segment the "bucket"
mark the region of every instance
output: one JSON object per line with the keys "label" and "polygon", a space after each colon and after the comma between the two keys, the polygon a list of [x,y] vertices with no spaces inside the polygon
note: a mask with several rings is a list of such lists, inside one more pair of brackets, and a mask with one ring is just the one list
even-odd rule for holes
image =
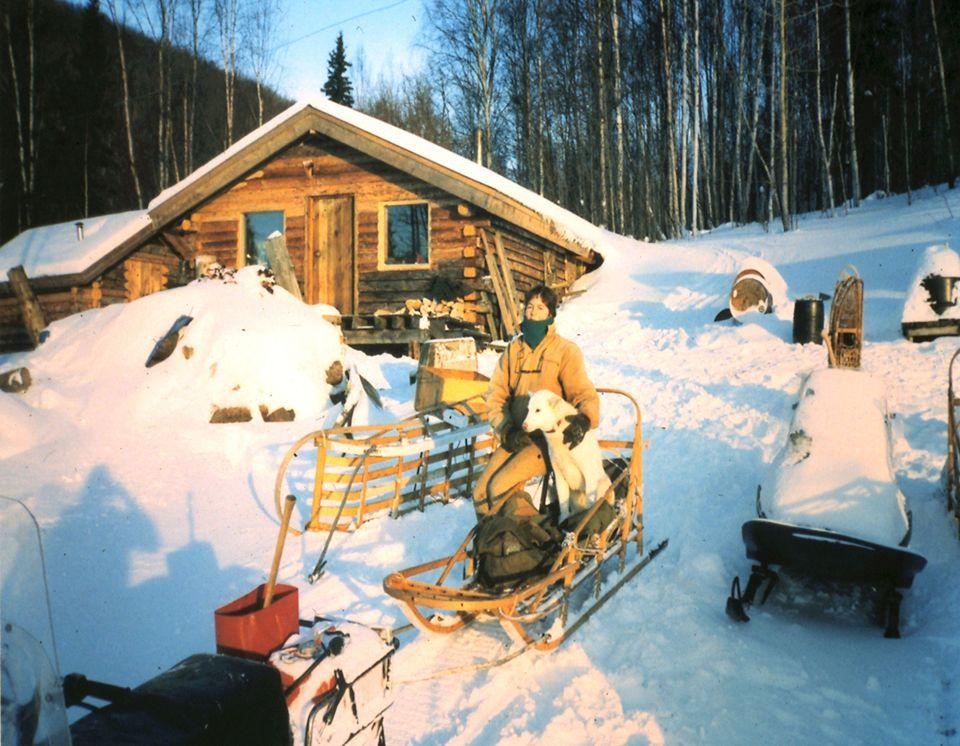
{"label": "bucket", "polygon": [[247,594],[215,610],[215,635],[218,653],[255,660],[266,660],[271,652],[281,647],[288,638],[299,630],[299,607],[298,590],[295,586],[279,584],[275,586],[273,601],[267,608],[263,608],[266,584],[261,584]]}
{"label": "bucket", "polygon": [[821,333],[824,327],[824,309],[823,300],[809,296],[795,301],[793,320],[793,342],[799,344],[815,343],[822,344]]}
{"label": "bucket", "polygon": [[929,292],[929,301],[935,312],[939,315],[948,308],[956,305],[955,288],[955,283],[959,278],[949,276],[933,275],[928,275],[922,282],[923,287]]}

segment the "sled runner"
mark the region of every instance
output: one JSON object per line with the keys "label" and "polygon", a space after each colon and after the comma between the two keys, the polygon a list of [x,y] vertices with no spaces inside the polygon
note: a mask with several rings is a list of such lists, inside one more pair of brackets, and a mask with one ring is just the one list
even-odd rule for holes
{"label": "sled runner", "polygon": [[[553,560],[537,574],[496,589],[482,583],[475,551],[478,531],[483,524],[473,527],[452,555],[393,573],[384,580],[384,591],[399,601],[404,612],[416,627],[434,633],[450,633],[482,616],[494,616],[509,634],[526,646],[546,650],[557,648],[618,590],[665,548],[666,539],[645,555],[643,547],[642,438],[640,409],[633,397],[623,391],[598,388],[598,392],[626,397],[636,416],[633,440],[599,440],[604,455],[622,459],[606,495],[576,517],[575,527],[566,534]],[[603,511],[609,518],[596,532],[584,530]],[[516,493],[506,494],[490,512],[495,515]]]}
{"label": "sled runner", "polygon": [[947,445],[946,484],[947,509],[957,522],[958,534],[960,534],[960,398],[957,394],[954,385],[955,365],[960,353],[959,348],[951,358],[948,371]]}
{"label": "sled runner", "polygon": [[841,271],[835,290],[831,307],[829,330],[830,342],[836,361],[835,367],[856,369],[860,367],[863,332],[863,281],[853,265],[849,265]]}
{"label": "sled runner", "polygon": [[[393,517],[435,501],[444,502],[465,495],[469,495],[492,450],[493,441],[482,405],[474,401],[438,406],[392,424],[330,428],[309,433],[297,441],[284,456],[275,481],[275,500],[278,516],[282,516],[283,493],[288,492],[310,500],[310,512],[303,530],[353,530],[374,515],[389,511]],[[300,532],[291,526],[294,535]]]}
{"label": "sled runner", "polygon": [[747,558],[757,562],[742,593],[738,577],[733,582],[725,611],[734,621],[749,621],[746,611],[764,585],[760,603],[767,601],[779,578],[772,566],[786,568],[817,579],[868,586],[878,592],[886,637],[899,637],[900,588],[910,588],[914,578],[926,565],[926,558],[906,548],[911,534],[910,517],[890,464],[888,423],[882,386],[869,376],[856,370],[830,369],[810,373],[801,386],[788,440],[775,461],[770,488],[766,493],[758,486],[756,502],[757,518],[743,523],[742,532]]}

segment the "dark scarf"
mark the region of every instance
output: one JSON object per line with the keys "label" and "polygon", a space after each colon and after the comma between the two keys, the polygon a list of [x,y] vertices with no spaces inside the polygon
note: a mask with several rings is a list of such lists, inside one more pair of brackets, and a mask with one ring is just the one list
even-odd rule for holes
{"label": "dark scarf", "polygon": [[554,318],[550,317],[544,320],[536,320],[524,319],[521,323],[521,333],[524,340],[532,350],[535,350],[546,335],[549,326],[553,324]]}

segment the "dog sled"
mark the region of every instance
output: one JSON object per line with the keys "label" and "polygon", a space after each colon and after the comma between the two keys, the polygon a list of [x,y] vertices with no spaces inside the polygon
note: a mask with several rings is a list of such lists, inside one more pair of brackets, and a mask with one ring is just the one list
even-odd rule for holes
{"label": "dog sled", "polygon": [[[526,647],[552,651],[570,637],[585,621],[646,566],[668,545],[666,539],[644,554],[642,467],[643,440],[640,408],[632,396],[620,390],[598,389],[599,393],[624,397],[636,416],[632,440],[599,440],[604,457],[618,461],[617,473],[605,495],[577,517],[576,526],[566,534],[554,559],[542,573],[495,590],[482,584],[474,548],[479,528],[475,525],[451,555],[393,573],[383,580],[384,591],[399,602],[407,618],[417,627],[431,633],[449,634],[480,618],[496,618],[511,637]],[[611,519],[596,532],[585,532],[605,505]],[[490,512],[495,515],[512,495],[508,493]]]}
{"label": "dog sled", "polygon": [[[328,428],[308,433],[291,446],[282,460],[276,477],[274,494],[277,513],[282,519],[284,494],[293,494],[311,507],[302,531],[353,531],[372,517],[386,512],[395,517],[433,502],[446,502],[471,493],[474,482],[482,471],[493,449],[493,439],[483,404],[474,399],[430,408],[392,424]],[[299,534],[301,530],[291,526],[290,533]]]}
{"label": "dog sled", "polygon": [[750,621],[746,613],[763,587],[760,603],[765,603],[780,580],[774,566],[831,583],[863,585],[876,592],[886,637],[899,637],[900,589],[909,588],[927,561],[923,556],[906,548],[911,538],[911,516],[897,484],[889,457],[890,437],[883,391],[880,383],[861,371],[838,368],[815,371],[803,380],[788,439],[775,462],[771,481],[765,490],[758,486],[756,501],[757,517],[742,524],[742,535],[748,559],[757,562],[742,593],[738,576],[734,578],[726,608],[728,616],[739,622]]}
{"label": "dog sled", "polygon": [[959,348],[951,358],[948,370],[947,435],[946,487],[946,509],[951,513],[957,524],[958,535],[960,535],[960,399],[954,386],[955,365],[960,353]]}

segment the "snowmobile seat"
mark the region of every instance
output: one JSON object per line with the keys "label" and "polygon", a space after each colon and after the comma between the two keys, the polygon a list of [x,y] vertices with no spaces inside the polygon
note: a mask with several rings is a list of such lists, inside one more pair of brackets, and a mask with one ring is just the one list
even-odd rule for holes
{"label": "snowmobile seat", "polygon": [[796,568],[822,579],[869,584],[890,584],[898,588],[910,588],[914,578],[927,564],[926,558],[906,548],[887,546],[831,531],[809,528],[767,519],[754,519],[743,524],[742,535],[748,558],[764,564]]}
{"label": "snowmobile seat", "polygon": [[279,672],[270,665],[224,655],[196,654],[132,690],[92,682],[74,673],[65,678],[64,689],[68,706],[81,703],[85,697],[110,698],[112,703],[76,721],[70,728],[73,744],[212,744],[286,745],[290,742],[289,719]]}

